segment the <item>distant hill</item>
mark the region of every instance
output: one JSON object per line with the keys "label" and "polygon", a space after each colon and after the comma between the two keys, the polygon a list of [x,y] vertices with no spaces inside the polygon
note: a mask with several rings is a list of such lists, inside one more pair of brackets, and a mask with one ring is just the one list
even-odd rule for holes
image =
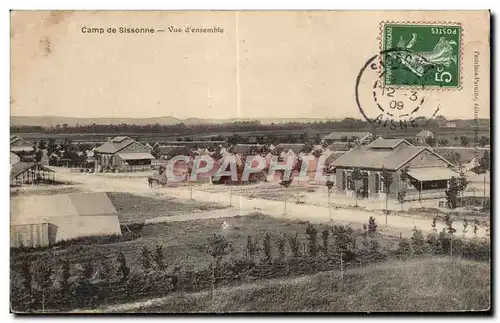
{"label": "distant hill", "polygon": [[[54,116],[11,116],[10,120],[11,126],[31,126],[54,127],[58,124],[62,125],[66,123],[69,126],[97,124],[111,124],[116,125],[124,123],[129,124],[144,125],[153,124],[170,125],[182,123],[187,125],[204,124],[209,124],[230,123],[238,121],[255,121],[256,119],[209,119],[197,118],[180,119],[172,117],[138,118],[81,118]],[[261,121],[261,124],[282,123],[295,122],[303,123],[308,122],[316,122],[329,120],[333,120],[335,119],[315,118],[264,118],[256,120]]]}

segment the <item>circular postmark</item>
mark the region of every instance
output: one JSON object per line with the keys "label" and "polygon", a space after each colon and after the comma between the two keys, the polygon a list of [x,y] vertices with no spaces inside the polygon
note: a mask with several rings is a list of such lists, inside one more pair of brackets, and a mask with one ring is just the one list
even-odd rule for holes
{"label": "circular postmark", "polygon": [[435,116],[439,108],[433,109],[431,105],[427,104],[430,92],[425,91],[425,85],[429,75],[424,72],[419,78],[415,79],[403,86],[386,85],[392,76],[397,73],[401,74],[400,69],[407,69],[412,66],[414,60],[420,58],[415,54],[403,49],[391,49],[372,56],[361,69],[356,79],[355,95],[358,108],[360,112],[367,121],[376,126],[387,128],[393,130],[422,126]]}

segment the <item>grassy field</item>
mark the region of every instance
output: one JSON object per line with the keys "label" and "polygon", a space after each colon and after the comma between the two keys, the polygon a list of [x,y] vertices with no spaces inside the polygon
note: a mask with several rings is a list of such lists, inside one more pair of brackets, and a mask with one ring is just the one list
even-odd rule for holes
{"label": "grassy field", "polygon": [[144,222],[144,220],[154,218],[161,216],[169,216],[182,214],[228,208],[227,206],[222,204],[197,201],[187,201],[169,197],[167,198],[155,198],[127,193],[113,192],[108,192],[107,194],[115,207],[120,214],[120,223]]}
{"label": "grassy field", "polygon": [[[206,244],[209,238],[215,233],[221,233],[226,235],[234,250],[232,254],[244,257],[248,234],[259,241],[259,247],[262,246],[262,239],[265,233],[269,231],[273,242],[278,235],[298,233],[299,238],[305,248],[306,237],[305,230],[308,224],[304,221],[293,221],[275,218],[257,213],[247,216],[240,216],[229,218],[210,219],[152,224],[147,224],[141,229],[139,238],[133,240],[106,244],[75,245],[60,249],[40,251],[32,253],[21,253],[14,256],[13,263],[25,257],[38,257],[53,251],[57,257],[67,256],[72,263],[78,263],[82,264],[91,260],[99,267],[99,261],[106,257],[115,257],[119,251],[123,252],[131,269],[139,271],[141,267],[141,253],[144,246],[153,251],[157,245],[161,245],[164,250],[165,262],[170,270],[178,266],[200,268],[206,267],[211,262],[211,258],[206,252]],[[380,235],[380,242],[382,246],[392,248],[397,246],[399,237]],[[318,225],[318,243],[320,243],[320,235],[323,225]],[[231,226],[227,229],[222,229],[222,225],[225,220]],[[361,241],[362,231],[355,232]],[[275,248],[274,241],[271,247]],[[272,253],[277,254],[274,248]]]}
{"label": "grassy field", "polygon": [[161,299],[135,304],[126,304],[106,311],[163,313],[170,312],[240,312],[283,311],[287,312],[304,311],[370,312],[387,311],[437,311],[441,312],[454,311],[487,310],[490,306],[490,264],[485,262],[477,262],[447,258],[434,257],[403,262],[392,260],[386,263],[348,271],[342,281],[338,272],[325,272],[309,276],[285,279],[276,279],[229,288],[216,289],[214,300],[211,300],[207,292],[183,295],[174,295]]}

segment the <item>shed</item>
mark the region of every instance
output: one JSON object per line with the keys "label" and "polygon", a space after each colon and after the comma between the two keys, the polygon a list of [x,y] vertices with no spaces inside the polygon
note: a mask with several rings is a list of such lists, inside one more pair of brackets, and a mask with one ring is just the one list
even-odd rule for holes
{"label": "shed", "polygon": [[118,213],[106,193],[98,192],[96,193],[81,193],[50,195],[38,195],[15,197],[11,199],[11,247],[32,247],[47,246],[62,241],[91,236],[100,236],[121,235]]}

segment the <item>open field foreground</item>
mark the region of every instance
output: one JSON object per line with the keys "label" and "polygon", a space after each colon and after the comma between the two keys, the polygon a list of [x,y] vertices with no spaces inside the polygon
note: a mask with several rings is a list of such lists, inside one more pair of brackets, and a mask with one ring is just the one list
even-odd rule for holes
{"label": "open field foreground", "polygon": [[213,301],[208,292],[188,294],[178,294],[151,300],[101,308],[92,312],[102,313],[136,312],[157,313],[196,312],[250,312],[273,311],[295,312],[306,311],[334,311],[343,312],[414,311],[420,312],[429,311],[437,311],[441,312],[456,311],[487,310],[490,306],[490,264],[486,262],[479,262],[436,257],[409,261],[392,261],[360,269],[348,270],[342,281],[338,271],[284,279],[276,279],[233,287],[217,288]]}

